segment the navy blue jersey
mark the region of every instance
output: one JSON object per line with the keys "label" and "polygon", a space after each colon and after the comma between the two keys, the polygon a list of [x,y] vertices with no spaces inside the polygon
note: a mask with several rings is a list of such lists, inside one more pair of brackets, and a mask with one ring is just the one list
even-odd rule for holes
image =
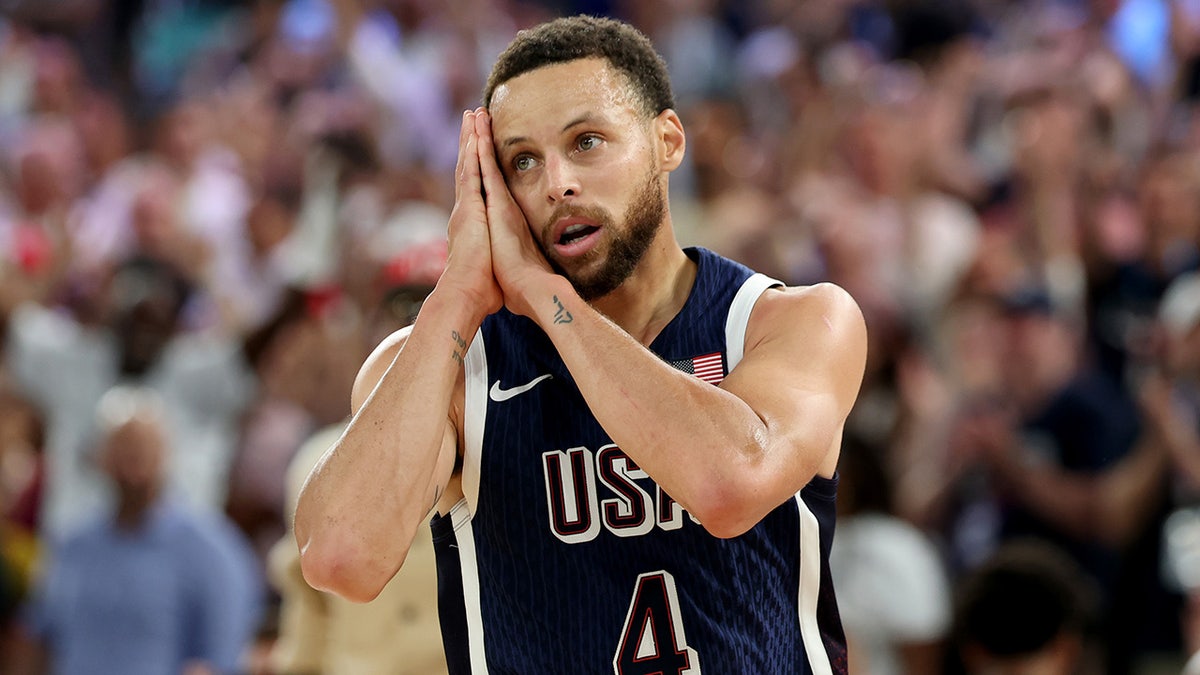
{"label": "navy blue jersey", "polygon": [[[818,477],[746,533],[733,539],[714,538],[621,451],[593,416],[551,341],[533,321],[502,311],[486,319],[468,352],[462,500],[448,515],[432,520],[439,573],[440,612],[448,661],[452,674],[553,673],[634,675],[844,673],[845,646],[827,566],[834,521],[836,481]],[[682,310],[652,343],[651,350],[673,365],[716,385],[741,358],[749,313],[762,291],[779,283],[703,249],[687,249],[699,266],[695,284]]]}

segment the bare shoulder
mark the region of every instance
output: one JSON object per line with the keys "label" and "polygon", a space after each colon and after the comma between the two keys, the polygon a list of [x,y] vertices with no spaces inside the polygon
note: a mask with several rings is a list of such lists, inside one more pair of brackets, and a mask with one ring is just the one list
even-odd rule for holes
{"label": "bare shoulder", "polygon": [[391,333],[378,344],[361,366],[353,386],[352,395],[352,412],[357,412],[369,396],[385,373],[409,337],[412,327],[408,326]]}
{"label": "bare shoulder", "polygon": [[747,327],[747,353],[760,344],[778,339],[797,339],[810,344],[824,344],[828,341],[843,345],[850,350],[860,348],[865,352],[866,328],[861,310],[851,295],[838,285],[830,283],[819,283],[813,285],[767,289],[756,304]]}
{"label": "bare shoulder", "polygon": [[772,387],[778,391],[794,393],[820,391],[834,394],[840,415],[847,412],[855,399],[865,370],[867,351],[867,334],[863,316],[856,302],[846,291],[834,284],[824,283],[810,286],[773,289],[765,291],[753,308],[747,329],[744,358],[730,375],[730,386],[747,388]]}

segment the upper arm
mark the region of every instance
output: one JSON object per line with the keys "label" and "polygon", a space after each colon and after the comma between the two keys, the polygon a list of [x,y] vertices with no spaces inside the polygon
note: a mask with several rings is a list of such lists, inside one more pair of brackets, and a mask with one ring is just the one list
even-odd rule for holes
{"label": "upper arm", "polygon": [[[358,414],[382,379],[405,344],[412,329],[411,325],[391,334],[382,341],[367,358],[356,377],[352,391],[351,403],[353,416]],[[453,404],[447,413],[437,465],[435,469],[435,481],[439,488],[439,492],[445,489],[455,471],[460,435],[461,424],[456,421],[461,415],[461,405],[462,393],[459,385]],[[459,384],[462,384],[461,374]]]}
{"label": "upper arm", "polygon": [[865,368],[867,345],[865,322],[857,305],[845,290],[829,283],[809,287],[768,290],[755,305],[747,330],[745,356],[721,385],[744,401],[765,425],[770,463],[767,469],[773,480],[786,482],[784,493],[794,492],[816,473],[831,473],[836,464],[836,450],[844,423],[858,395]]}
{"label": "upper arm", "polygon": [[408,326],[392,333],[383,340],[372,352],[367,358],[359,370],[352,388],[351,409],[351,414],[357,414],[384,375],[407,340],[412,327]]}

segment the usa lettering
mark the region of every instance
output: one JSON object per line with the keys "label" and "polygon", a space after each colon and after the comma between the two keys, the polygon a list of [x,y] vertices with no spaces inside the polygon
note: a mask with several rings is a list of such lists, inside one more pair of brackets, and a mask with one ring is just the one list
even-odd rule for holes
{"label": "usa lettering", "polygon": [[585,446],[547,452],[542,455],[547,498],[550,530],[563,543],[574,544],[590,541],[598,536],[602,528],[619,537],[635,537],[647,534],[656,526],[663,530],[677,530],[683,527],[685,509],[655,484],[653,497],[638,481],[648,480],[648,475],[615,445],[609,444],[594,453]]}

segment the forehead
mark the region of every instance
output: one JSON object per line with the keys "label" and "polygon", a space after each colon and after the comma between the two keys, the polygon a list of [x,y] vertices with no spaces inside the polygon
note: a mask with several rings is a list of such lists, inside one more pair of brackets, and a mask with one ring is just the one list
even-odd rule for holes
{"label": "forehead", "polygon": [[512,137],[529,137],[543,130],[557,130],[577,119],[591,117],[614,120],[624,117],[638,118],[640,109],[628,78],[602,58],[589,58],[544,66],[512,78],[495,89],[490,106],[494,136],[499,144]]}

